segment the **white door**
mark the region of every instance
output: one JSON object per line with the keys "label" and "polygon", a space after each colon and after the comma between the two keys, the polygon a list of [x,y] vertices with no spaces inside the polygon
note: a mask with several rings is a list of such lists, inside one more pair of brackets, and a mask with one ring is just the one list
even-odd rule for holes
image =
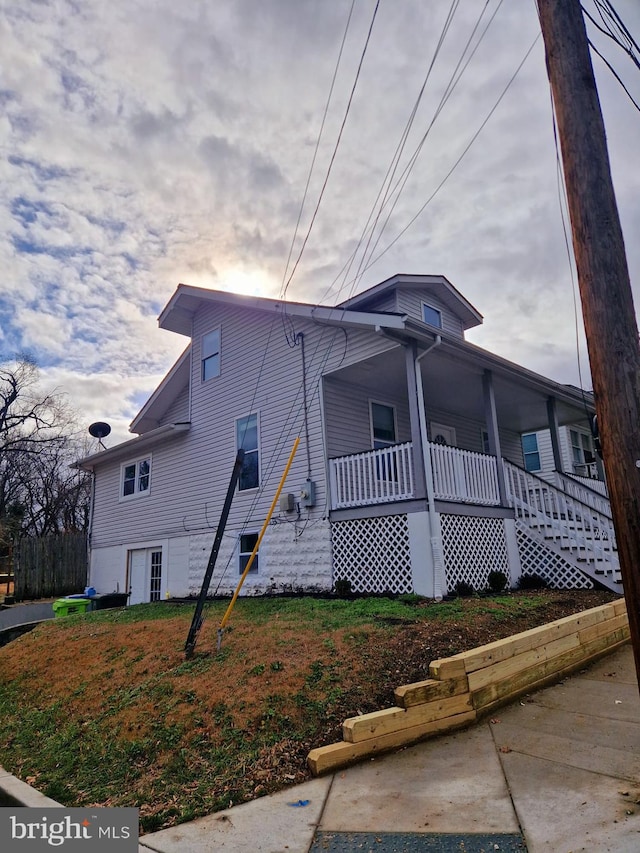
{"label": "white door", "polygon": [[160,600],[161,596],[162,576],[162,548],[154,548],[136,549],[128,551],[129,592],[129,605]]}
{"label": "white door", "polygon": [[445,425],[433,422],[431,422],[431,440],[433,443],[443,445],[455,447],[456,445],[456,433],[455,428]]}

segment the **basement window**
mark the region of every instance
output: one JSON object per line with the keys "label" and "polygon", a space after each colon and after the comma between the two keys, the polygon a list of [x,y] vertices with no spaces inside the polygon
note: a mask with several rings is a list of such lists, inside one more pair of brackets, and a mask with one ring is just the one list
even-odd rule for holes
{"label": "basement window", "polygon": [[[258,533],[250,533],[240,535],[239,566],[239,574],[242,575],[245,570],[254,549],[258,541]],[[259,552],[256,552],[256,555],[249,571],[249,574],[257,573],[259,566]]]}

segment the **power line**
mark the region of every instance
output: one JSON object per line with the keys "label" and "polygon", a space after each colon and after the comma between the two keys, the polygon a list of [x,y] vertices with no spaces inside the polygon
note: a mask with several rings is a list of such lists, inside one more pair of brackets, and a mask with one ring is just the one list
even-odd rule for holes
{"label": "power line", "polygon": [[[477,20],[446,86],[443,94],[428,127],[394,186],[390,189],[392,177],[373,224],[370,224],[375,212],[375,206],[378,202],[391,168],[389,168],[361,236],[356,247],[323,295],[320,302],[324,301],[342,275],[343,281],[334,298],[350,283],[352,293],[358,281],[371,264],[364,266],[365,258],[381,213],[395,194],[392,206],[373,247],[368,254],[371,256],[379,242],[419,155],[431,131],[444,107],[453,93],[477,51],[504,1],[500,0],[470,53],[468,52],[491,0],[487,0]],[[457,5],[453,3],[439,39],[437,48],[421,90],[410,117],[411,122],[435,61],[441,47]],[[367,248],[360,263],[358,272],[353,279],[347,280],[348,271],[362,245],[368,231]]]}
{"label": "power line", "polygon": [[288,256],[283,274],[280,297],[284,296],[283,290],[285,287],[286,278],[293,251],[311,180],[330,105],[332,98],[348,32],[352,17],[355,4],[355,0],[352,0],[334,71],[314,151],[300,207]]}
{"label": "power line", "polygon": [[588,43],[590,47],[600,58],[604,62],[621,86],[635,107],[640,111],[640,104],[635,100],[622,80],[611,64],[603,55],[589,38]]}
{"label": "power line", "polygon": [[299,253],[282,292],[283,298],[285,297],[289,286],[299,264],[307,244],[321,204],[337,154],[356,90],[364,60],[368,47],[381,0],[377,0],[366,39],[360,58],[356,74],[342,122],[330,161],[326,175],[308,228]]}
{"label": "power line", "polygon": [[[460,71],[460,68],[483,18],[489,2],[486,3],[468,39],[430,124],[396,185],[393,190],[395,197],[374,244],[369,253],[369,259],[373,255],[387,227],[412,171],[431,131],[444,107],[453,93],[490,27],[504,0],[500,0],[481,35]],[[353,283],[350,291],[351,295],[368,266],[365,267],[366,251],[361,261],[357,278]]]}
{"label": "power line", "polygon": [[462,152],[445,176],[423,205],[391,242],[376,256],[371,260],[363,270],[365,272],[386,254],[399,240],[420,216],[437,195],[467,154],[486,125],[489,121],[508,91],[540,38],[540,34],[538,34],[495,103]]}

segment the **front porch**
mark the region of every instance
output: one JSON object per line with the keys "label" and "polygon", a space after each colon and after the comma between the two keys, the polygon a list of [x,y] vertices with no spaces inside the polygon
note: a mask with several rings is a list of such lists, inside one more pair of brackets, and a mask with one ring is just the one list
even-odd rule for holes
{"label": "front porch", "polygon": [[[563,474],[560,428],[589,422],[583,396],[576,388],[556,384],[465,343],[440,335],[389,342],[389,348],[346,364],[324,376],[322,388],[330,519],[332,526],[334,578],[350,579],[354,590],[413,592],[438,599],[464,580],[477,590],[485,588],[490,571],[500,571],[514,587],[523,574],[539,573],[554,587],[577,588],[599,582],[621,592],[614,534],[606,499],[584,482]],[[544,470],[560,472],[551,483],[527,472],[521,435],[547,429],[551,437]]]}
{"label": "front porch", "polygon": [[[577,478],[556,472],[550,483],[509,462],[493,456],[427,442],[432,479],[431,506],[416,494],[412,442],[405,443],[329,460],[331,504],[337,576],[349,578],[354,589],[379,591],[414,592],[438,598],[463,581],[477,590],[486,588],[489,571],[501,571],[514,587],[522,574],[538,574],[555,588],[590,588],[596,582],[622,594],[614,529],[608,499]],[[503,476],[505,501],[501,500],[499,470]]]}

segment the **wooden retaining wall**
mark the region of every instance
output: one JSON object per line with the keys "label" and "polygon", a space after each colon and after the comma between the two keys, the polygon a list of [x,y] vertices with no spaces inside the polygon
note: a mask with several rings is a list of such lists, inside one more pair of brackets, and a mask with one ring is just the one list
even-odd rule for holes
{"label": "wooden retaining wall", "polygon": [[428,680],[399,687],[395,691],[396,706],[348,719],[343,723],[343,741],[311,750],[307,760],[313,775],[330,772],[370,756],[417,742],[431,736],[467,726],[496,708],[532,690],[537,689],[596,659],[630,639],[625,599],[620,600],[594,608],[430,664]]}

